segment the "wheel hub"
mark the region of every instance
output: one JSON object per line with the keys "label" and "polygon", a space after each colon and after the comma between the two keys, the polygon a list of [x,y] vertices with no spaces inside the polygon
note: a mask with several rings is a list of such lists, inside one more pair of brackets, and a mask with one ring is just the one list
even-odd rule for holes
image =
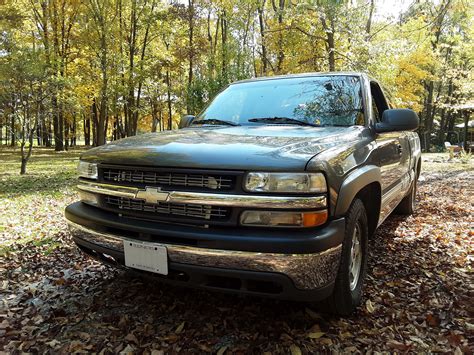
{"label": "wheel hub", "polygon": [[361,230],[360,225],[361,224],[357,223],[354,230],[352,237],[352,241],[350,255],[349,276],[350,288],[352,292],[357,286],[359,279],[361,269],[362,265],[362,257],[361,234]]}

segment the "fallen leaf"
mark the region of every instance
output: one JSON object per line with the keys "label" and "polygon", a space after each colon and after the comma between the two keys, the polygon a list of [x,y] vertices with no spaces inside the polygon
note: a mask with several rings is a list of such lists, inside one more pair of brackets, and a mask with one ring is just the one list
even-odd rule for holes
{"label": "fallen leaf", "polygon": [[323,332],[311,332],[313,333],[308,333],[308,338],[314,339],[318,339],[325,335],[325,333]]}
{"label": "fallen leaf", "polygon": [[135,349],[129,344],[118,354],[125,355],[134,354]]}
{"label": "fallen leaf", "polygon": [[134,342],[132,343],[138,344],[138,340],[134,334],[132,333],[130,333],[126,335],[125,340],[129,341],[130,342]]}
{"label": "fallen leaf", "polygon": [[293,344],[290,347],[290,349],[291,355],[300,355],[302,354],[301,350],[297,345]]}
{"label": "fallen leaf", "polygon": [[175,333],[179,334],[183,331],[185,324],[184,320],[180,325],[176,328]]}
{"label": "fallen leaf", "polygon": [[426,320],[429,325],[433,327],[435,327],[439,325],[440,321],[438,317],[432,314],[428,314],[426,317]]}
{"label": "fallen leaf", "polygon": [[217,352],[217,355],[223,355],[227,349],[228,347],[229,346],[225,346],[221,347]]}
{"label": "fallen leaf", "polygon": [[54,339],[48,342],[46,342],[46,345],[51,346],[49,347],[55,348],[59,346],[61,344],[59,340]]}
{"label": "fallen leaf", "polygon": [[402,351],[405,351],[409,349],[410,347],[405,344],[395,340],[390,340],[386,343],[388,347]]}
{"label": "fallen leaf", "polygon": [[375,310],[374,306],[370,300],[369,298],[366,302],[366,308],[369,313],[373,313]]}

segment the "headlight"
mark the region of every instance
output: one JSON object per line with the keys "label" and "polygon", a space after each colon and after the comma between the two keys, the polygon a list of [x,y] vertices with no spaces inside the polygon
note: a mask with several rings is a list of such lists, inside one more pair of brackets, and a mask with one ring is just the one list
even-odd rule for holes
{"label": "headlight", "polygon": [[322,193],[327,191],[325,176],[321,173],[273,173],[253,172],[247,174],[244,180],[244,189],[250,192],[265,192],[288,193]]}
{"label": "headlight", "polygon": [[241,225],[254,226],[269,227],[313,227],[324,224],[327,219],[327,210],[321,210],[323,211],[301,212],[292,212],[288,211],[284,212],[276,211],[244,211],[241,215],[240,221]]}
{"label": "headlight", "polygon": [[79,177],[82,177],[90,179],[98,179],[98,173],[97,164],[93,163],[89,163],[84,161],[79,161],[78,168],[78,173]]}

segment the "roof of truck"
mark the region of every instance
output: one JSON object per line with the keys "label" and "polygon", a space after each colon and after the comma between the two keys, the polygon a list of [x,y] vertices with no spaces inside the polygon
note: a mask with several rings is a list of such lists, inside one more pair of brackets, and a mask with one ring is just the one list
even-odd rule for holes
{"label": "roof of truck", "polygon": [[[361,72],[343,71],[337,71],[335,72],[313,72],[305,73],[291,74],[272,76],[266,76],[247,79],[242,80],[231,83],[231,84],[250,82],[258,81],[271,80],[290,78],[314,77],[319,76],[356,76],[360,77],[362,76],[369,77],[366,73]],[[368,79],[372,80],[371,78]]]}

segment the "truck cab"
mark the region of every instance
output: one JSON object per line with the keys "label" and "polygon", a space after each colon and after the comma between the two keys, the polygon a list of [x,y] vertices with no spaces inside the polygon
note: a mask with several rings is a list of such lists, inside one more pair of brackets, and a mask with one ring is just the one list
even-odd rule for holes
{"label": "truck cab", "polygon": [[107,263],[153,276],[164,281],[185,286],[311,302],[324,301],[333,313],[350,314],[360,304],[367,267],[368,239],[393,210],[410,215],[415,207],[416,182],[420,171],[420,142],[414,130],[418,127],[418,117],[412,110],[392,108],[377,82],[363,73],[339,72],[290,75],[246,80],[231,84],[219,93],[199,115],[183,117],[178,130],[147,134],[121,139],[85,152],[80,158],[78,187],[80,200],[67,207],[65,213],[74,242],[87,254]]}

